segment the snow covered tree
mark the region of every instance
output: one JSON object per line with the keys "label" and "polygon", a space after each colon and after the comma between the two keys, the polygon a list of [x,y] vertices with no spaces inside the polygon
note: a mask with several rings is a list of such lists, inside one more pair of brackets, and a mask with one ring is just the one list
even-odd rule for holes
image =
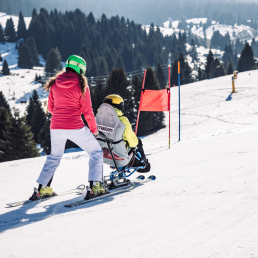
{"label": "snow covered tree", "polygon": [[32,37],[28,37],[26,41],[26,44],[29,48],[31,52],[33,63],[35,66],[39,65],[39,60],[37,48],[33,37],[31,36]]}
{"label": "snow covered tree", "polygon": [[17,31],[17,37],[18,39],[22,38],[26,38],[26,32],[27,34],[26,25],[24,19],[24,18],[21,12],[19,14],[19,19]]}
{"label": "snow covered tree", "polygon": [[14,25],[13,20],[12,18],[8,19],[7,19],[6,23],[5,32],[5,36],[9,37],[8,38],[8,41],[11,42],[15,42],[16,40],[16,34]]}
{"label": "snow covered tree", "polygon": [[36,144],[33,139],[33,135],[30,131],[30,127],[25,123],[25,117],[21,118],[17,109],[14,112],[14,117],[8,116],[6,123],[5,131],[3,133],[4,141],[0,142],[4,149],[2,159],[4,161],[16,160],[25,158],[38,157],[39,155],[39,151],[37,148]]}
{"label": "snow covered tree", "polygon": [[253,51],[251,47],[247,42],[244,48],[241,53],[241,55],[239,59],[238,66],[238,71],[241,72],[251,70],[254,68],[255,62],[254,55]]}
{"label": "snow covered tree", "polygon": [[3,60],[0,52],[0,61],[4,61]]}
{"label": "snow covered tree", "polygon": [[210,74],[210,78],[214,78],[226,75],[225,69],[222,63],[220,63],[220,60],[216,58],[216,59],[213,60],[211,64]]}
{"label": "snow covered tree", "polygon": [[53,47],[48,54],[47,57],[45,67],[45,72],[49,75],[53,75],[57,73],[60,69],[62,67],[60,57]]}
{"label": "snow covered tree", "polygon": [[159,83],[161,89],[165,89],[166,85],[166,80],[164,72],[161,66],[160,61],[157,66],[156,75],[156,77]]}
{"label": "snow covered tree", "polygon": [[0,108],[3,107],[10,113],[11,113],[11,110],[9,105],[7,101],[6,100],[5,96],[3,94],[1,90],[0,92]]}
{"label": "snow covered tree", "polygon": [[8,64],[6,60],[4,60],[2,70],[2,74],[5,75],[10,75],[10,72]]}
{"label": "snow covered tree", "polygon": [[32,54],[29,47],[28,48],[27,44],[23,44],[19,50],[18,65],[21,68],[32,69],[34,63],[32,58]]}
{"label": "snow covered tree", "polygon": [[4,35],[3,27],[2,26],[0,22],[0,43],[4,43],[5,42]]}

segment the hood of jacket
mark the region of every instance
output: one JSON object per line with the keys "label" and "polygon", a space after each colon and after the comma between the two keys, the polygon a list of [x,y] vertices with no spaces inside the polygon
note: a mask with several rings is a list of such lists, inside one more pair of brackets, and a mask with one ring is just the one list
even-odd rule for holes
{"label": "hood of jacket", "polygon": [[74,87],[74,86],[79,84],[79,78],[77,74],[73,72],[69,71],[63,73],[56,78],[56,85],[61,88],[69,88]]}

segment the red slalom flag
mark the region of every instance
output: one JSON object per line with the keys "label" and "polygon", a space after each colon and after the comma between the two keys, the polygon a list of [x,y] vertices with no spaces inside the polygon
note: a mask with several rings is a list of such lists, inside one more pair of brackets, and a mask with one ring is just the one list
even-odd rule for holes
{"label": "red slalom flag", "polygon": [[169,96],[169,91],[166,89],[162,90],[144,90],[142,93],[141,101],[140,102],[139,111],[153,111],[151,112],[160,111],[169,111],[170,109],[169,101],[168,94]]}

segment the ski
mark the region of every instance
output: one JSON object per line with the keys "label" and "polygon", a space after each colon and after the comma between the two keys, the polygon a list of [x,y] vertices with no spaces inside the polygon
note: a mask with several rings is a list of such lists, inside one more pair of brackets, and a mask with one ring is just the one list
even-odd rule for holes
{"label": "ski", "polygon": [[87,200],[84,199],[80,201],[73,203],[65,205],[63,206],[68,207],[73,207],[98,200],[101,200],[110,196],[112,196],[128,191],[132,190],[137,184],[140,184],[152,181],[153,181],[157,178],[154,176],[149,176],[146,180],[145,177],[142,175],[139,176],[129,184],[125,186],[120,187],[113,189],[109,189],[109,193],[107,194],[101,195],[91,199]]}
{"label": "ski", "polygon": [[82,193],[86,188],[87,187],[83,184],[75,188],[70,190],[59,193],[55,195],[46,197],[36,200],[28,200],[22,201],[11,203],[5,204],[10,207],[14,207],[24,205],[32,202],[46,200],[54,197],[59,196],[75,193]]}

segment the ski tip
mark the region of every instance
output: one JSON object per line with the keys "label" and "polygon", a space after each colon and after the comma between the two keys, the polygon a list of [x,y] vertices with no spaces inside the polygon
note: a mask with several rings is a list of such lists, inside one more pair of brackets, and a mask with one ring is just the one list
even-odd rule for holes
{"label": "ski tip", "polygon": [[147,178],[149,180],[156,180],[156,176],[152,175]]}
{"label": "ski tip", "polygon": [[145,176],[141,175],[140,175],[135,179],[140,180],[144,180],[145,178]]}

